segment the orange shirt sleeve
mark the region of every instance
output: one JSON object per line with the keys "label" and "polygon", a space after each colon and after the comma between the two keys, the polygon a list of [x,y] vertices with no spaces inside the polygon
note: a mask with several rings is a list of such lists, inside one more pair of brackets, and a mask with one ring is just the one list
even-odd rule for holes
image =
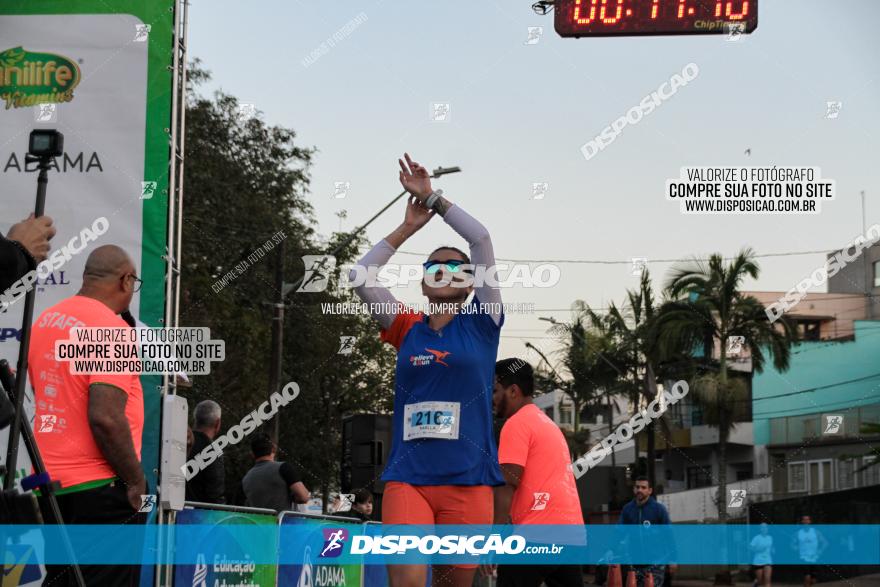
{"label": "orange shirt sleeve", "polygon": [[85,376],[88,378],[88,386],[99,384],[111,386],[119,388],[130,396],[133,379],[137,376],[129,374],[91,373]]}
{"label": "orange shirt sleeve", "polygon": [[[100,373],[91,373],[86,375],[88,386],[100,384],[116,387],[126,392],[130,396],[133,392],[134,381],[139,380],[139,375],[130,374],[98,372]],[[117,343],[118,344],[125,345],[128,352],[127,356],[135,356],[138,350],[136,343],[130,342]],[[110,322],[114,328],[129,328],[127,324],[115,315],[113,320],[104,320],[104,322]]]}
{"label": "orange shirt sleeve", "polygon": [[511,418],[502,428],[500,437],[498,453],[499,464],[512,464],[525,467],[528,457],[530,441],[530,432],[526,422],[521,418]]}
{"label": "orange shirt sleeve", "polygon": [[380,334],[380,338],[383,342],[387,342],[399,350],[402,343],[407,333],[412,326],[423,318],[424,314],[420,313],[401,312],[397,314],[394,321],[390,327],[386,329],[381,329]]}

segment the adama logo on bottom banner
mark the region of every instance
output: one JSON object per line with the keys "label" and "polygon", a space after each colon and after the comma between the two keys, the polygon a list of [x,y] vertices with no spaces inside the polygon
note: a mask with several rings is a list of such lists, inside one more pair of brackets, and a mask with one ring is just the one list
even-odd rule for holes
{"label": "adama logo on bottom banner", "polygon": [[348,539],[349,535],[348,530],[339,528],[334,529],[330,528],[323,529],[324,540],[324,544],[321,552],[318,558],[331,558],[340,556],[343,551],[344,542]]}

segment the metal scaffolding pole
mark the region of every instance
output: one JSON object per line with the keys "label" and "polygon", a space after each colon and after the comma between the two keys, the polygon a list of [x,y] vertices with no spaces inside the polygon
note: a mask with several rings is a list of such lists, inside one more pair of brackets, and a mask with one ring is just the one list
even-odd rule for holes
{"label": "metal scaffolding pole", "polygon": [[[175,6],[173,33],[172,94],[172,106],[170,126],[170,157],[167,211],[168,215],[166,264],[165,303],[163,327],[177,327],[179,318],[180,284],[180,272],[182,253],[182,223],[184,183],[186,99],[187,93],[187,31],[189,0],[177,0]],[[170,586],[173,580],[173,565],[157,566],[154,581],[155,587]],[[161,499],[157,499],[157,524],[174,524],[175,511],[165,511]],[[177,393],[176,376],[163,373],[162,396]],[[160,550],[170,548],[170,544],[158,544]]]}

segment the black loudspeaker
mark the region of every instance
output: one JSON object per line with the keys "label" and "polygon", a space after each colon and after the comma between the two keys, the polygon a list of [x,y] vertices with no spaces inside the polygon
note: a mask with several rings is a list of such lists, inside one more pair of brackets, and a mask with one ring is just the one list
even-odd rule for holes
{"label": "black loudspeaker", "polygon": [[342,431],[341,486],[342,493],[350,493],[363,488],[370,490],[374,494],[381,494],[384,490],[384,484],[380,479],[390,451],[392,436],[392,415],[376,414],[359,414],[343,418]]}

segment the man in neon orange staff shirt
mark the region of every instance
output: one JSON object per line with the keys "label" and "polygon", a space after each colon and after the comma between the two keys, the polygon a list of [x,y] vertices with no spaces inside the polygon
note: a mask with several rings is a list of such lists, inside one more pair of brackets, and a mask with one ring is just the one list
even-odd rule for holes
{"label": "man in neon orange staff shirt", "polygon": [[[71,374],[73,363],[55,360],[55,341],[70,339],[71,328],[100,327],[130,328],[118,314],[126,311],[141,282],[130,257],[118,246],[106,245],[94,250],[87,259],[80,292],[45,310],[34,323],[29,354],[29,376],[35,392],[34,432],[37,444],[50,477],[61,484],[58,500],[64,522],[70,524],[122,524],[143,523],[143,514],[138,514],[147,485],[140,461],[141,439],[144,420],[143,393],[138,374]],[[138,584],[139,567],[103,566],[82,566],[87,585],[125,586]],[[47,567],[46,583],[55,587],[74,583],[70,567]]]}
{"label": "man in neon orange staff shirt", "polygon": [[[506,484],[495,489],[494,524],[535,525],[584,525],[583,514],[570,462],[569,450],[561,429],[533,403],[534,377],[532,366],[520,359],[506,359],[496,363],[493,401],[496,417],[507,419],[501,431],[498,453],[499,462]],[[548,565],[502,565],[497,567],[498,587],[538,587],[543,583],[550,587],[583,587],[583,578],[580,565],[561,565],[552,563],[552,555],[548,555]]]}

